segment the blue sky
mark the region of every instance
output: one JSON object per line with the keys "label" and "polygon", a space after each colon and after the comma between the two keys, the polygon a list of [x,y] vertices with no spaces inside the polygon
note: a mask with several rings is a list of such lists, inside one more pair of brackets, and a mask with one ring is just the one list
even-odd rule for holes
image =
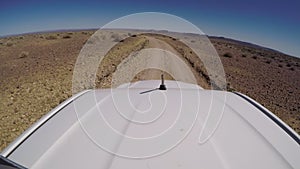
{"label": "blue sky", "polygon": [[149,1],[141,0],[128,0],[118,1],[112,0],[106,1],[88,0],[84,1],[34,0],[11,0],[4,1],[0,1],[0,36],[14,34],[50,30],[65,29],[98,28],[113,20],[126,15],[139,12],[160,12],[172,14],[183,18],[191,22],[200,28],[206,34],[226,37],[253,43],[275,49],[291,55],[300,57],[300,1],[296,0],[288,0],[284,1],[280,0],[223,0],[183,0],[179,1],[173,0],[153,0]]}

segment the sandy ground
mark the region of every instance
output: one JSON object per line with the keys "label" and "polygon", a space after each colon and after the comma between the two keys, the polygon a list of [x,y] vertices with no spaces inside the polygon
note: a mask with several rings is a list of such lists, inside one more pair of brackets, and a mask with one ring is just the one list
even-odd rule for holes
{"label": "sandy ground", "polygon": [[[42,116],[72,95],[72,75],[75,62],[80,51],[83,45],[94,32],[92,31],[79,31],[77,32],[68,32],[37,34],[11,37],[0,39],[0,85],[0,151],[4,148],[19,135]],[[221,38],[210,38],[218,52],[225,69],[229,90],[235,90],[246,94],[253,98],[273,112],[288,124],[300,134],[300,113],[299,98],[300,92],[299,88],[300,84],[300,59],[292,57],[273,51],[258,47]],[[210,88],[210,83],[207,78],[207,73],[201,62],[197,61],[193,53],[179,41],[168,37],[154,35],[150,35],[132,36],[117,44],[107,55],[98,69],[96,83],[96,88],[109,87],[112,79],[112,74],[116,71],[119,64],[130,57],[131,53],[141,51],[142,49],[159,48],[168,50],[180,56],[183,61],[189,64],[193,74],[196,75],[197,81],[203,88]],[[145,70],[136,75],[133,80],[154,79],[160,78],[161,71],[153,70]],[[114,32],[108,32],[108,35],[119,40]],[[168,73],[166,79],[174,79]],[[168,54],[160,54],[163,57]],[[160,59],[155,62],[162,62]],[[163,63],[168,64],[164,60]]]}
{"label": "sandy ground", "polygon": [[211,38],[211,40],[221,57],[227,77],[228,84],[231,90],[235,90],[243,93],[253,98],[266,107],[274,113],[293,128],[296,132],[300,133],[300,107],[299,102],[300,88],[299,90],[300,82],[300,59],[282,54],[278,52],[254,47],[222,39]]}

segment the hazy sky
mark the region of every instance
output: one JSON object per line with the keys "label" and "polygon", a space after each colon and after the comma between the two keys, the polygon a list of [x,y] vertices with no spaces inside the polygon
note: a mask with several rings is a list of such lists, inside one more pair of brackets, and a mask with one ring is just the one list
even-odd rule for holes
{"label": "hazy sky", "polygon": [[95,0],[91,1],[80,1],[74,0],[70,1],[48,0],[0,0],[0,36],[7,35],[48,30],[90,28],[100,28],[105,24],[113,20],[126,15],[139,12],[160,12],[172,14],[183,18],[191,22],[197,26],[206,34],[226,37],[253,43],[272,48],[294,56],[300,57],[300,1],[298,0],[201,0],[183,0],[179,1],[173,0],[153,0],[149,1],[141,0],[127,0],[117,1],[113,0],[105,1],[99,1]]}

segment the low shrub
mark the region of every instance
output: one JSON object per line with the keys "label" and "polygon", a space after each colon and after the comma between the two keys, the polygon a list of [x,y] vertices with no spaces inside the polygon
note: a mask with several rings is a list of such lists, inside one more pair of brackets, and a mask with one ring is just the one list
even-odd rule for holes
{"label": "low shrub", "polygon": [[57,36],[55,35],[50,35],[45,38],[48,40],[53,40],[57,39]]}
{"label": "low shrub", "polygon": [[228,52],[227,51],[224,55],[223,53],[223,56],[228,58],[232,58],[232,54]]}
{"label": "low shrub", "polygon": [[269,60],[265,61],[265,63],[270,64],[271,62],[272,61]]}
{"label": "low shrub", "polygon": [[68,39],[72,37],[69,35],[65,35],[64,34],[63,39]]}
{"label": "low shrub", "polygon": [[20,53],[19,58],[25,58],[29,56],[29,52],[24,51]]}
{"label": "low shrub", "polygon": [[112,33],[111,38],[112,38],[114,42],[120,42],[122,39],[119,34],[115,34],[117,33],[113,34]]}
{"label": "low shrub", "polygon": [[13,43],[9,41],[7,43],[6,41],[6,46],[9,47],[13,46]]}

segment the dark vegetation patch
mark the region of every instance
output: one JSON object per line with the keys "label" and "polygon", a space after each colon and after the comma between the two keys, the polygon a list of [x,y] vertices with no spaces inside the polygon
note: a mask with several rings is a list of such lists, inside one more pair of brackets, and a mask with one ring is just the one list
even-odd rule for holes
{"label": "dark vegetation patch", "polygon": [[69,35],[65,35],[64,34],[63,39],[70,39],[72,37]]}
{"label": "dark vegetation patch", "polygon": [[269,60],[265,61],[265,63],[270,64],[271,62],[272,61]]}
{"label": "dark vegetation patch", "polygon": [[226,53],[222,55],[227,58],[232,58],[233,57],[231,53],[230,52],[226,52]]}

